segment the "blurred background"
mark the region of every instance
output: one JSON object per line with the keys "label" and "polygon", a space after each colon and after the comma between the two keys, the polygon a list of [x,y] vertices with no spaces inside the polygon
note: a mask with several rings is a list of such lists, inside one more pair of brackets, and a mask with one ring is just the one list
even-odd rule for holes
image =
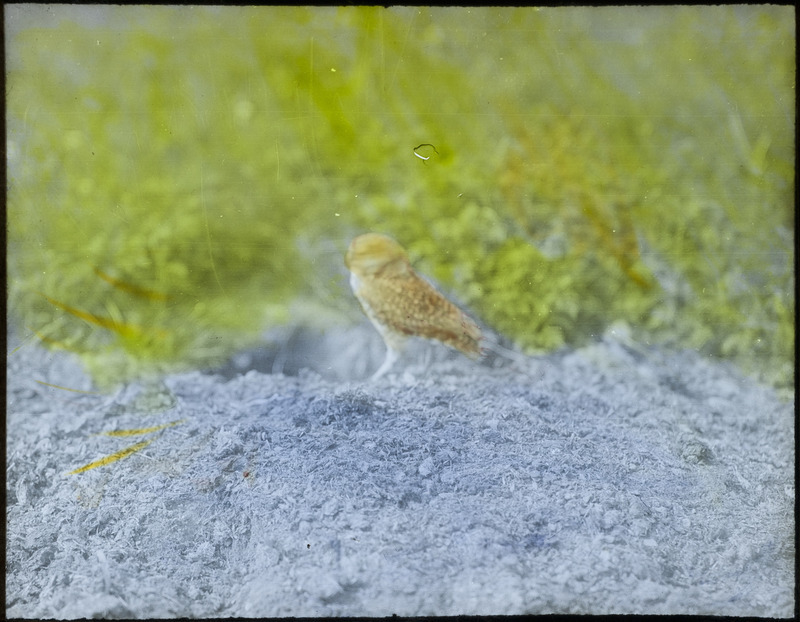
{"label": "blurred background", "polygon": [[307,331],[344,331],[366,321],[348,287],[343,255],[352,236],[368,231],[389,233],[408,249],[414,265],[464,305],[479,321],[525,352],[538,354],[595,340],[611,325],[624,326],[641,342],[688,348],[729,361],[765,383],[789,390],[794,370],[794,231],[795,9],[775,6],[572,8],[336,8],[7,5],[5,10],[7,135],[8,303],[10,328],[22,341],[78,353],[100,387],[167,370],[216,366],[272,336]]}

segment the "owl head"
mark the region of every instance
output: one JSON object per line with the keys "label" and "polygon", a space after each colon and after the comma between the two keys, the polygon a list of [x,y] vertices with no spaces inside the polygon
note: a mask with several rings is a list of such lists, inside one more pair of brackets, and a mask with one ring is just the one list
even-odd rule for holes
{"label": "owl head", "polygon": [[410,268],[408,257],[404,249],[395,240],[388,236],[375,233],[367,233],[353,239],[345,255],[345,265],[353,273],[360,277],[383,276],[389,276],[407,273]]}

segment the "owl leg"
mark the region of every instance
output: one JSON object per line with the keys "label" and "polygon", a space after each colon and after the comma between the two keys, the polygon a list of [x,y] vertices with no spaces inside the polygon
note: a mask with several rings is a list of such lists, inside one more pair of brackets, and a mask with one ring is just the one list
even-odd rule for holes
{"label": "owl leg", "polygon": [[400,356],[400,352],[391,347],[387,347],[386,357],[383,363],[370,379],[374,381],[384,375],[393,365]]}

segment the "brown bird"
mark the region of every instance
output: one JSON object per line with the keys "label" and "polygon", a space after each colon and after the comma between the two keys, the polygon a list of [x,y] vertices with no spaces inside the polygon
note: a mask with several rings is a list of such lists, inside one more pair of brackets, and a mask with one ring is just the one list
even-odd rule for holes
{"label": "brown bird", "polygon": [[481,331],[474,321],[449,301],[430,284],[418,275],[411,266],[406,251],[393,239],[383,234],[369,233],[357,237],[352,241],[345,255],[345,264],[351,273],[350,284],[365,313],[382,336],[387,348],[386,359],[371,379],[375,379],[385,374],[397,360],[409,336],[414,336],[437,340],[461,352],[474,360],[482,356]]}

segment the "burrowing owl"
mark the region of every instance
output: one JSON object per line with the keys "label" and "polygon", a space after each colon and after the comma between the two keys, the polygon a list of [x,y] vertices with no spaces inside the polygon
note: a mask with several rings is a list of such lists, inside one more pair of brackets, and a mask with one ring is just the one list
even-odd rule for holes
{"label": "burrowing owl", "polygon": [[345,257],[345,264],[351,273],[350,284],[364,311],[381,335],[387,347],[386,359],[371,379],[375,379],[386,373],[398,358],[409,336],[416,336],[440,341],[474,359],[481,357],[481,332],[475,322],[444,297],[431,285],[417,274],[411,266],[405,251],[396,241],[385,235],[370,233],[356,237],[351,243]]}

